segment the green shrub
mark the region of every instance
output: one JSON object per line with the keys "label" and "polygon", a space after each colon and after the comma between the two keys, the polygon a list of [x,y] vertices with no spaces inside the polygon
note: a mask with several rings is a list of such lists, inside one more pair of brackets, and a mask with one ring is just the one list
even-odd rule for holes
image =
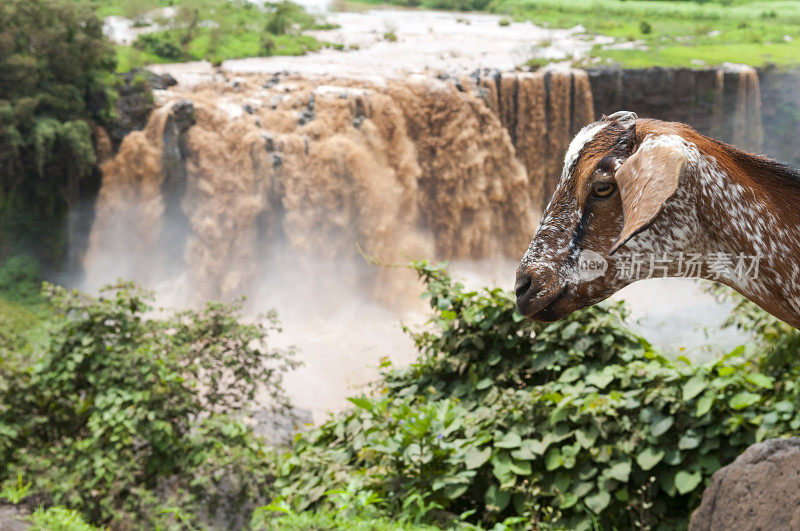
{"label": "green shrub", "polygon": [[[216,66],[229,59],[269,55],[298,55],[318,49],[323,45],[316,38],[303,34],[304,30],[315,29],[317,19],[298,5],[288,1],[278,2],[268,2],[258,5],[242,0],[207,0],[200,3],[183,5],[177,15],[168,20],[168,29],[140,35],[134,43],[132,48],[118,47],[120,58],[126,68],[145,65],[149,62],[167,62],[197,60],[207,60]],[[331,26],[322,24],[323,30]]]}
{"label": "green shrub", "polygon": [[94,12],[90,3],[62,0],[4,0],[0,5],[0,96],[0,257],[20,251],[35,251],[37,257],[51,264],[58,264],[65,251],[66,234],[64,228],[68,207],[80,198],[81,181],[91,174],[95,160],[89,121],[103,122],[111,112],[111,90],[104,85],[103,79],[113,68],[113,49],[102,33],[103,22]]}
{"label": "green shrub", "polygon": [[272,469],[260,441],[240,418],[254,407],[256,392],[270,399],[269,407],[277,413],[285,411],[288,401],[281,387],[282,373],[292,366],[291,352],[266,348],[266,337],[276,326],[274,314],[246,325],[239,322],[238,307],[210,302],[202,312],[187,311],[162,319],[153,318],[147,295],[123,283],[94,297],[48,285],[46,294],[57,315],[50,330],[50,339],[32,367],[0,368],[0,480],[16,481],[19,476],[31,482],[29,502],[62,505],[78,510],[89,522],[122,527],[181,519],[191,524],[214,515],[217,507],[225,507],[226,513],[246,519],[256,500],[268,499]]}
{"label": "green shrub", "polygon": [[765,354],[758,358],[760,370],[779,381],[784,392],[792,395],[800,393],[800,387],[794,382],[800,382],[800,365],[797,361],[797,354],[800,350],[800,331],[771,315],[735,291],[722,285],[713,285],[707,290],[721,302],[734,302],[734,307],[728,319],[722,325],[726,327],[735,327],[744,332],[754,335],[759,350]]}
{"label": "green shrub", "polygon": [[641,20],[639,24],[639,29],[641,33],[646,35],[651,33],[652,31],[652,27],[650,23],[644,20]]}
{"label": "green shrub", "polygon": [[40,291],[42,276],[40,264],[35,259],[28,255],[17,255],[8,258],[0,264],[0,297],[15,303],[28,304],[35,304],[41,301]]}
{"label": "green shrub", "polygon": [[269,4],[267,6],[270,11],[267,22],[265,26],[266,31],[274,35],[282,35],[288,33],[294,22],[302,12],[304,13],[303,9],[294,3],[287,1]]}
{"label": "green shrub", "polygon": [[276,45],[273,37],[269,34],[264,34],[261,39],[261,51],[265,56],[269,56],[273,54]]}
{"label": "green shrub", "polygon": [[133,44],[134,47],[145,52],[154,54],[166,60],[177,61],[187,60],[191,58],[185,52],[185,47],[181,42],[181,32],[177,30],[165,30],[160,32],[146,33],[139,35]]}
{"label": "green shrub", "polygon": [[360,483],[354,482],[346,488],[327,491],[324,496],[330,503],[330,508],[317,511],[308,511],[296,512],[286,501],[278,500],[269,505],[256,509],[250,524],[253,530],[265,529],[293,531],[299,529],[321,529],[333,531],[404,531],[408,530],[423,531],[438,529],[437,527],[415,524],[411,522],[405,517],[391,519],[381,514],[377,504],[382,501],[374,492],[364,489]]}
{"label": "green shrub", "polygon": [[712,362],[693,366],[685,357],[671,362],[621,325],[622,310],[619,305],[598,306],[578,312],[558,323],[529,325],[514,309],[513,296],[500,290],[468,291],[439,268],[422,263],[416,265],[435,313],[431,328],[413,334],[421,357],[410,368],[386,371],[374,394],[351,399],[355,407],[297,440],[294,452],[283,458],[275,484],[281,496],[295,511],[326,510],[332,505],[325,492],[357,481],[381,500],[377,504],[386,515],[412,517],[418,522],[466,521],[489,526],[520,516],[523,527],[566,527],[572,529],[647,527],[684,528],[711,475],[755,441],[800,429],[796,393],[790,383],[775,384],[775,378],[758,370],[761,359],[742,347]]}
{"label": "green shrub", "polygon": [[54,506],[46,509],[40,508],[35,511],[31,516],[31,531],[97,531],[98,528],[87,523],[84,520],[77,511],[58,506]]}

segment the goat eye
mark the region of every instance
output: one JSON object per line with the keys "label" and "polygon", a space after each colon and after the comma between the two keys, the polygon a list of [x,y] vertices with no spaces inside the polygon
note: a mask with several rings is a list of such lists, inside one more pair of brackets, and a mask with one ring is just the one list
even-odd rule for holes
{"label": "goat eye", "polygon": [[599,183],[595,183],[592,188],[592,195],[597,198],[605,198],[611,195],[615,188],[614,183],[604,182]]}

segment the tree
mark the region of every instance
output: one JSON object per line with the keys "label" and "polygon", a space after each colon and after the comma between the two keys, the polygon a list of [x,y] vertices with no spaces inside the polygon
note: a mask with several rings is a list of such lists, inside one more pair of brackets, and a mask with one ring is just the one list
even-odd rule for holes
{"label": "tree", "polygon": [[96,297],[48,285],[43,292],[55,313],[48,325],[48,339],[29,356],[36,362],[7,363],[0,344],[0,492],[7,481],[15,482],[21,477],[32,483],[25,504],[61,504],[80,511],[88,520],[118,529],[158,527],[173,512],[180,512],[190,529],[206,517],[222,516],[248,518],[247,507],[269,495],[272,471],[262,442],[244,420],[254,410],[273,415],[275,423],[293,419],[282,383],[284,373],[296,366],[292,349],[271,348],[268,336],[279,329],[274,312],[245,324],[240,312],[241,304],[208,303],[203,310],[172,314],[158,313],[150,306],[151,296],[125,283],[106,288]]}
{"label": "tree", "polygon": [[35,251],[42,258],[52,263],[57,262],[64,252],[66,240],[65,221],[68,208],[79,200],[81,182],[92,173],[95,162],[90,125],[92,121],[105,121],[110,118],[110,99],[102,81],[114,68],[113,49],[102,33],[103,23],[89,5],[65,0],[6,0],[0,4],[0,256],[24,248]]}

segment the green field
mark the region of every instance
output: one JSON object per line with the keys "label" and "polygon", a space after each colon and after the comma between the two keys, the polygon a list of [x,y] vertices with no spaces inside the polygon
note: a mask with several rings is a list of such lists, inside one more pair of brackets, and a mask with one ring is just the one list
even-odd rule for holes
{"label": "green field", "polygon": [[602,0],[442,0],[394,0],[393,5],[466,11],[480,10],[507,15],[517,21],[529,20],[538,25],[555,28],[569,28],[581,24],[588,32],[615,37],[618,44],[633,40],[636,49],[604,49],[600,45],[593,50],[594,65],[612,63],[633,68],[656,66],[688,66],[717,65],[727,62],[743,63],[758,66],[772,63],[784,66],[800,64],[800,2],[786,1],[723,0],[718,2],[670,1]]}
{"label": "green field", "polygon": [[500,0],[493,4],[493,10],[507,13],[519,20],[528,20],[551,27],[570,27],[580,23],[591,32],[611,36],[623,41],[640,41],[643,49],[619,50],[606,50],[596,47],[593,54],[604,62],[612,62],[634,68],[653,66],[679,66],[700,65],[699,61],[712,65],[733,62],[759,66],[767,64],[792,65],[800,63],[800,2],[756,2],[747,0],[720,2],[587,0],[564,2],[549,0]]}
{"label": "green field", "polygon": [[125,71],[148,64],[206,60],[216,64],[227,59],[276,55],[299,55],[334,44],[321,42],[303,32],[317,27],[317,20],[295,4],[287,2],[266,3],[263,7],[241,0],[202,0],[192,1],[158,0],[137,0],[130,2],[107,0],[96,4],[98,16],[104,17],[115,15],[130,18],[140,27],[162,28],[140,35],[131,46],[117,46],[117,71]]}
{"label": "green field", "polygon": [[[711,66],[731,62],[762,66],[770,64],[788,66],[800,64],[800,2],[781,1],[728,0],[702,2],[675,0],[654,1],[617,0],[388,0],[392,5],[461,11],[485,11],[506,15],[517,21],[529,20],[538,25],[555,28],[567,28],[581,25],[590,33],[611,36],[617,40],[613,47],[597,46],[583,66],[614,64],[632,68],[655,66]],[[268,3],[262,8],[241,0],[199,0],[195,2],[168,0],[106,0],[96,4],[100,16],[119,15],[140,21],[143,26],[155,21],[171,28],[139,37],[133,46],[117,46],[118,71],[153,63],[178,62],[204,59],[216,63],[233,58],[274,55],[299,55],[335,44],[321,42],[303,32],[318,26],[318,21],[300,8],[288,3]],[[174,9],[174,14],[160,21],[155,14],[168,7]],[[384,4],[386,0],[360,0],[359,5]]]}

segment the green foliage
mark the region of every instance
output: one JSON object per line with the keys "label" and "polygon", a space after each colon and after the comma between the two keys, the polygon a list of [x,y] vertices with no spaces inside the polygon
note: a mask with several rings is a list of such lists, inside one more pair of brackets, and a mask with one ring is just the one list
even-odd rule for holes
{"label": "green foliage", "polygon": [[[46,509],[39,506],[29,519],[32,531],[92,531],[98,529],[86,523],[77,511],[58,506],[54,506]],[[7,481],[0,490],[0,500],[6,500],[12,504],[18,504],[28,496],[31,486],[30,482],[24,482],[20,473],[17,478],[16,483],[12,481]]]}
{"label": "green foliage", "polygon": [[267,348],[266,335],[277,327],[273,314],[246,325],[239,322],[238,307],[211,303],[201,312],[188,311],[160,319],[153,318],[147,295],[122,283],[94,297],[52,286],[46,288],[47,299],[59,316],[52,323],[48,341],[32,366],[0,366],[0,480],[17,481],[21,476],[31,482],[30,499],[75,508],[90,522],[124,527],[137,523],[169,523],[181,515],[189,525],[212,515],[221,503],[233,515],[266,496],[271,483],[270,466],[261,444],[241,418],[256,405],[256,392],[269,398],[269,406],[276,414],[285,411],[288,401],[281,387],[282,373],[294,365],[289,352]]}
{"label": "green foliage", "polygon": [[456,11],[484,11],[490,4],[491,0],[394,0],[389,3],[410,7],[422,7],[432,9],[444,9]]}
{"label": "green foliage", "polygon": [[18,504],[27,496],[30,490],[31,484],[30,482],[24,483],[21,473],[19,474],[16,483],[9,481],[5,482],[5,483],[0,490],[0,499],[4,499],[13,504]]}
{"label": "green foliage", "polygon": [[23,358],[29,355],[33,344],[40,344],[47,338],[42,322],[47,313],[39,291],[41,283],[41,269],[39,263],[29,255],[17,255],[0,262],[0,365],[5,364],[10,365],[14,360]]}
{"label": "green foliage", "polygon": [[0,4],[0,151],[0,255],[21,250],[33,250],[46,259],[56,262],[63,251],[65,236],[63,226],[68,204],[77,200],[81,180],[89,174],[95,161],[88,120],[102,120],[108,115],[109,99],[102,82],[104,74],[113,69],[112,50],[102,33],[102,23],[88,4],[59,0],[8,0]]}
{"label": "green foliage", "polygon": [[318,511],[295,511],[290,504],[280,498],[268,505],[256,509],[250,522],[252,529],[269,529],[284,530],[307,529],[382,531],[409,530],[421,531],[438,528],[430,526],[413,524],[405,518],[391,519],[381,515],[378,505],[382,500],[374,492],[364,489],[360,482],[352,482],[345,488],[327,491],[324,496],[329,503],[329,508]]}
{"label": "green foliage", "polygon": [[38,508],[31,516],[31,531],[96,531],[98,528],[87,523],[77,511],[58,506],[54,506],[46,509]]}
{"label": "green foliage", "polygon": [[385,515],[420,523],[468,522],[491,526],[496,524],[580,529],[641,527],[683,528],[711,475],[755,441],[800,429],[794,386],[759,370],[760,358],[741,347],[723,357],[698,366],[685,359],[669,361],[621,325],[622,311],[619,305],[595,306],[548,325],[528,324],[514,309],[513,296],[500,290],[470,291],[452,281],[442,269],[423,262],[416,265],[435,314],[430,327],[413,335],[421,356],[410,368],[386,371],[374,395],[351,398],[354,408],[298,439],[294,451],[281,461],[275,485],[285,505],[295,512],[336,510],[326,492],[356,483],[377,499],[373,505]]}
{"label": "green foliage", "polygon": [[[391,4],[463,11],[487,11],[509,16],[516,20],[529,20],[537,25],[554,28],[570,28],[580,24],[590,33],[608,35],[622,41],[642,41],[642,45],[629,49],[608,49],[603,45],[596,46],[591,52],[592,59],[600,59],[599,65],[618,64],[627,68],[645,68],[655,66],[696,67],[692,60],[702,61],[711,66],[731,62],[762,66],[770,64],[793,66],[800,62],[800,37],[797,30],[800,19],[800,3],[781,0],[664,0],[513,0],[388,0]],[[384,3],[386,0],[360,0],[367,3]],[[647,32],[642,21],[647,21],[651,31]],[[598,62],[592,61],[585,63],[598,67]],[[695,31],[700,27],[709,28],[701,32]]]}
{"label": "green foliage", "polygon": [[[723,326],[732,326],[755,336],[759,350],[765,353],[759,359],[761,371],[778,381],[782,389],[793,396],[800,394],[800,389],[795,382],[800,382],[800,365],[796,362],[797,354],[800,349],[800,331],[771,315],[735,291],[722,285],[713,285],[707,290],[721,301],[732,301],[735,307]],[[800,403],[800,395],[795,399]]]}
{"label": "green foliage", "polygon": [[41,268],[38,262],[29,255],[15,255],[0,263],[0,295],[8,301],[25,304],[34,304],[40,302],[40,288],[42,279]]}
{"label": "green foliage", "polygon": [[155,33],[144,33],[137,38],[135,45],[138,49],[157,56],[163,59],[176,62],[189,59],[188,53],[184,53],[184,46],[181,42],[182,34],[179,30],[166,30]]}
{"label": "green foliage", "polygon": [[118,47],[120,70],[155,62],[170,62],[196,60],[208,60],[217,64],[227,59],[268,55],[299,55],[322,48],[322,43],[302,32],[316,27],[316,19],[297,4],[287,1],[258,5],[242,0],[205,0],[198,2],[180,2],[179,14],[165,22],[169,29],[141,34],[131,47]]}
{"label": "green foliage", "polygon": [[282,35],[288,33],[297,20],[307,27],[314,25],[314,20],[298,5],[286,0],[281,2],[270,4],[270,10],[268,20],[265,26],[265,30],[274,35]]}

